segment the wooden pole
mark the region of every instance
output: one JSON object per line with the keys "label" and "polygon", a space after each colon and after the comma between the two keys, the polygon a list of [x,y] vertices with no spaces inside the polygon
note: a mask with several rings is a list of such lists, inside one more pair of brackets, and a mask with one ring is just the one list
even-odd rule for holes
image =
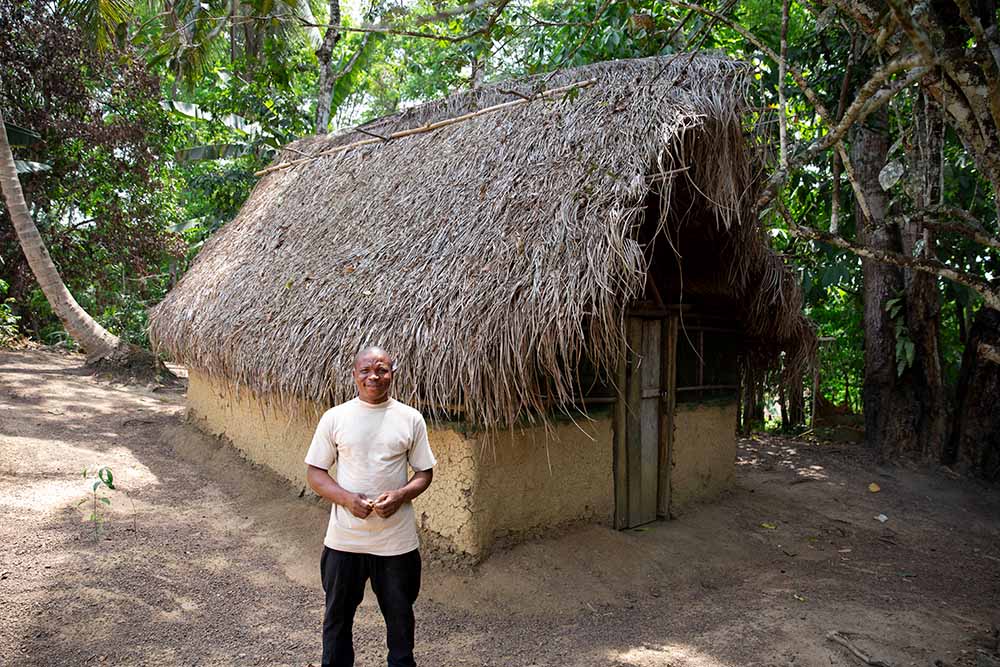
{"label": "wooden pole", "polygon": [[813,364],[813,382],[811,402],[812,404],[811,408],[810,427],[814,429],[816,425],[816,413],[817,399],[819,384],[819,366],[818,361]]}

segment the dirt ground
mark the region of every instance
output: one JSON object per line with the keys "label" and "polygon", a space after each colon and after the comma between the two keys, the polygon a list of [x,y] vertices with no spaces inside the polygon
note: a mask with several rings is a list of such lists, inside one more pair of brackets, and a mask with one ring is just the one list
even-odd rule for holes
{"label": "dirt ground", "polygon": [[[671,666],[675,667],[852,666],[864,663],[826,635],[839,630],[859,650],[889,665],[992,665],[984,652],[997,649],[989,633],[1000,617],[1000,493],[945,474],[874,466],[856,446],[760,437],[740,443],[736,488],[724,498],[670,521],[623,533],[599,526],[575,527],[495,555],[473,570],[453,570],[429,561],[417,610],[417,659],[424,666]],[[0,352],[0,665],[318,665],[322,605],[317,563],[328,510],[184,423],[181,391],[119,386],[87,376],[80,357],[45,351]],[[382,621],[370,592],[356,620],[359,667],[385,664]],[[94,504],[82,469],[112,468],[118,490],[106,492],[111,505],[98,504],[106,520],[99,540],[87,519]]]}

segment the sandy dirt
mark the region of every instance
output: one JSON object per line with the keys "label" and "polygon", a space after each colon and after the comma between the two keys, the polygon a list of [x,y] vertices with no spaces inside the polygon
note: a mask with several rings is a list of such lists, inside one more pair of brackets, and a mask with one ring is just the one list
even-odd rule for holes
{"label": "sandy dirt", "polygon": [[[987,654],[997,649],[990,629],[1000,621],[1000,493],[942,473],[876,466],[855,446],[762,437],[741,442],[736,487],[724,498],[672,520],[625,533],[594,525],[567,529],[500,553],[474,569],[452,570],[428,560],[417,610],[417,661],[424,666],[670,666],[675,667],[856,666],[864,663],[826,635],[840,630],[857,649],[891,666],[989,665]],[[318,562],[328,510],[184,423],[182,391],[120,386],[87,375],[80,357],[45,351],[0,352],[0,665],[318,665],[322,608]],[[358,666],[384,665],[384,627],[370,592],[356,620]],[[82,469],[112,468],[118,490],[105,492],[111,504],[98,503],[105,520],[98,540],[89,521],[93,501]]]}

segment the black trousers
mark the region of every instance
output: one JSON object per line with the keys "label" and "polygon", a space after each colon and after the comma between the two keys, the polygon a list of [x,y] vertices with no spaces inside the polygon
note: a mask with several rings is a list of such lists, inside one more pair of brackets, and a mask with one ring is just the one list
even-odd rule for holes
{"label": "black trousers", "polygon": [[378,556],[367,554],[344,552],[324,547],[321,563],[321,573],[326,602],[323,629],[322,667],[353,667],[355,658],[352,629],[355,613],[363,598],[366,582],[369,578],[387,627],[388,667],[416,667],[413,655],[415,625],[413,606],[420,589],[421,560],[418,550],[395,556]]}

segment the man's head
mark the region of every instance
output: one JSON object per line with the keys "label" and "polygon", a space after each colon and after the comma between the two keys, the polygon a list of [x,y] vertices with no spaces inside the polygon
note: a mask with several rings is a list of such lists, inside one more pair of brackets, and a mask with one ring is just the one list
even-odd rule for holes
{"label": "man's head", "polygon": [[361,350],[355,357],[353,372],[353,376],[360,398],[367,403],[380,403],[388,400],[395,365],[394,361],[382,348],[370,346]]}

